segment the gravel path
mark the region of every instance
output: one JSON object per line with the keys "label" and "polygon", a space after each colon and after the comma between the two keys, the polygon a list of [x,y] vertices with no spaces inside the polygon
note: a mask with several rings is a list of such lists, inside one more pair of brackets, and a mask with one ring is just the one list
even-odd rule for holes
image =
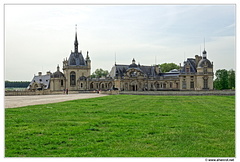
{"label": "gravel path", "polygon": [[43,104],[60,102],[65,101],[78,99],[82,99],[100,97],[105,96],[107,95],[99,94],[95,94],[97,93],[91,94],[85,93],[83,94],[73,94],[65,95],[67,94],[55,95],[42,95],[24,96],[5,96],[5,108],[12,108],[26,106],[30,105],[34,105]]}

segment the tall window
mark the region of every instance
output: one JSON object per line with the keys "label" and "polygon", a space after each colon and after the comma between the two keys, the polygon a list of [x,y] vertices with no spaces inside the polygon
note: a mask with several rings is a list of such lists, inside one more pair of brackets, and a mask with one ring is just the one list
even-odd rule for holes
{"label": "tall window", "polygon": [[61,80],[61,86],[63,86],[63,80]]}
{"label": "tall window", "polygon": [[76,84],[76,73],[72,71],[70,74],[70,84],[71,86],[75,86]]}
{"label": "tall window", "polygon": [[203,79],[204,85],[204,89],[208,89],[208,79],[206,78]]}
{"label": "tall window", "polygon": [[194,87],[194,82],[192,80],[190,83],[190,88],[193,89]]}
{"label": "tall window", "polygon": [[182,81],[182,89],[186,89],[186,81]]}

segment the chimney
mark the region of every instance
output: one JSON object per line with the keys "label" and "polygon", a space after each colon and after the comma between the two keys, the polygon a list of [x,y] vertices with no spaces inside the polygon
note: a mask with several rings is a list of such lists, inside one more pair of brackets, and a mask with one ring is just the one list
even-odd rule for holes
{"label": "chimney", "polygon": [[42,72],[38,72],[38,75],[41,76],[42,74]]}
{"label": "chimney", "polygon": [[51,72],[49,71],[48,70],[46,74],[48,75],[51,75]]}
{"label": "chimney", "polygon": [[195,55],[196,67],[197,67],[199,62],[202,58],[202,56]]}
{"label": "chimney", "polygon": [[160,73],[160,69],[158,65],[155,65],[155,70],[158,75]]}

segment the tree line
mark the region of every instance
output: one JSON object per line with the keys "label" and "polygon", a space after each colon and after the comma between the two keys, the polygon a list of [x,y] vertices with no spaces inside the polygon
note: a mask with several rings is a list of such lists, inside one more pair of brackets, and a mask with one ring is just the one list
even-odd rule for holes
{"label": "tree line", "polygon": [[225,69],[221,69],[217,70],[215,74],[216,78],[213,83],[214,87],[214,89],[220,90],[227,89],[235,89],[235,71],[232,69],[228,71]]}
{"label": "tree line", "polygon": [[11,87],[16,88],[27,88],[30,83],[29,81],[5,81],[5,88]]}

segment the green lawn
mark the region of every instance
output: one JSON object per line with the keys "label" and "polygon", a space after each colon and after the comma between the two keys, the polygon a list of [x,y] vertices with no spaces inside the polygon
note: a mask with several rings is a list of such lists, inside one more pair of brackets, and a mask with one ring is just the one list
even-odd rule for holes
{"label": "green lawn", "polygon": [[5,156],[8,157],[235,157],[235,96],[148,96],[126,95],[112,95],[104,97],[63,102],[59,103],[39,105],[5,109]]}

